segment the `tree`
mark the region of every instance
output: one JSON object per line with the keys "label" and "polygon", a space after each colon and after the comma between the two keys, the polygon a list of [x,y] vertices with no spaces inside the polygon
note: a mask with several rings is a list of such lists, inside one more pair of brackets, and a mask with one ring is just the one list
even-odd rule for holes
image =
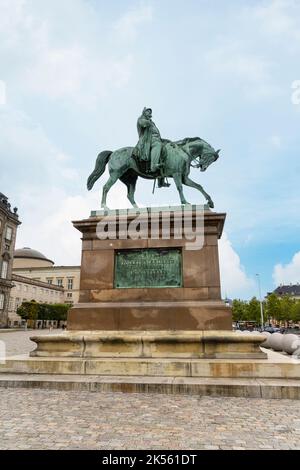
{"label": "tree", "polygon": [[239,299],[234,299],[232,305],[232,310],[233,320],[236,321],[241,321],[245,320],[246,316],[246,302]]}
{"label": "tree", "polygon": [[21,316],[21,318],[25,319],[26,320],[32,320],[34,321],[38,319],[38,314],[39,304],[33,300],[34,301],[28,302],[23,302],[21,306],[17,309],[17,314]]}
{"label": "tree", "polygon": [[266,302],[266,313],[268,318],[273,318],[277,320],[281,320],[281,306],[279,297],[274,293],[272,293],[268,295]]}
{"label": "tree", "polygon": [[296,301],[298,302],[294,302],[293,307],[292,305],[291,315],[291,319],[295,322],[300,322],[300,301]]}
{"label": "tree", "polygon": [[21,306],[18,308],[17,312],[23,319],[28,320],[48,320],[65,321],[67,318],[67,313],[70,307],[68,304],[41,304],[34,301],[29,302],[23,302]]}
{"label": "tree", "polygon": [[280,308],[281,312],[280,317],[281,320],[286,321],[292,320],[292,313],[293,307],[296,301],[289,296],[287,294],[280,299]]}
{"label": "tree", "polygon": [[256,321],[254,322],[260,323],[261,319],[260,307],[260,303],[255,296],[249,302],[247,305],[246,309],[247,311],[247,320],[252,321]]}

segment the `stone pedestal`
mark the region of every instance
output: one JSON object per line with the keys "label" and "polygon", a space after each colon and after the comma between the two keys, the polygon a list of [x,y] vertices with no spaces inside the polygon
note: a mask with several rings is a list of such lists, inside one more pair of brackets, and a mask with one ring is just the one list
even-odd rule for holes
{"label": "stone pedestal", "polygon": [[[218,240],[221,236],[226,215],[202,210],[196,206],[192,206],[183,212],[180,206],[164,209],[143,209],[138,215],[135,209],[116,213],[112,211],[106,215],[103,211],[95,212],[89,219],[74,222],[74,226],[82,233],[82,256],[80,294],[79,304],[70,310],[68,318],[68,330],[182,330],[186,331],[213,330],[232,330],[231,310],[221,301],[218,250]],[[106,239],[99,239],[99,230],[106,222],[108,231]],[[140,230],[140,239],[131,239],[139,234],[132,231],[138,222]],[[164,265],[169,262],[172,272]],[[127,264],[122,273],[122,262]],[[195,233],[194,242],[190,229]],[[118,256],[122,259],[118,267]],[[124,284],[119,287],[119,281]]]}
{"label": "stone pedestal", "polygon": [[70,309],[68,317],[68,331],[62,335],[34,337],[38,348],[30,355],[35,357],[122,358],[160,361],[167,358],[243,358],[262,359],[267,356],[258,347],[264,340],[264,336],[246,335],[232,332],[232,322],[231,309],[225,305],[221,298],[218,250],[218,240],[221,236],[226,214],[215,213],[198,206],[164,208],[117,211],[100,211],[92,213],[90,218],[72,223],[82,234],[82,254],[80,296],[79,303]]}

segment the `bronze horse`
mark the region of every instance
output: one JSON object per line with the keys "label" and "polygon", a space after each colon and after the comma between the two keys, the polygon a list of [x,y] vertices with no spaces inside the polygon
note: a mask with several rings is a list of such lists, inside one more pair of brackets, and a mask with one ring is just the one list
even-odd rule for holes
{"label": "bronze horse", "polygon": [[214,204],[210,196],[204,190],[201,185],[195,182],[189,178],[190,168],[192,167],[199,168],[202,172],[206,170],[210,164],[214,162],[218,159],[220,150],[215,151],[209,144],[200,138],[197,137],[193,138],[188,138],[175,142],[163,140],[163,146],[161,159],[162,163],[163,171],[155,173],[147,173],[141,166],[133,153],[134,147],[126,147],[113,151],[104,151],[99,154],[96,161],[95,168],[89,177],[87,183],[88,190],[91,190],[95,183],[101,176],[104,172],[107,164],[109,169],[109,178],[103,187],[101,206],[107,210],[106,200],[108,192],[119,178],[127,187],[128,192],[127,196],[133,207],[137,207],[134,197],[137,180],[139,176],[148,179],[155,179],[161,176],[173,178],[180,196],[181,204],[188,204],[183,193],[182,185],[190,186],[200,191],[206,199],[209,207],[213,208]]}

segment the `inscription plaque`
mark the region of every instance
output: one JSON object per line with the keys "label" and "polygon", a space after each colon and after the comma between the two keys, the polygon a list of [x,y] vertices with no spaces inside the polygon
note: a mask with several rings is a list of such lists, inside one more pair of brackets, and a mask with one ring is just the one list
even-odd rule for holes
{"label": "inscription plaque", "polygon": [[157,248],[155,249],[121,250],[116,252],[115,259],[115,268],[114,285],[116,288],[171,287],[182,287],[182,256],[181,249],[171,249]]}

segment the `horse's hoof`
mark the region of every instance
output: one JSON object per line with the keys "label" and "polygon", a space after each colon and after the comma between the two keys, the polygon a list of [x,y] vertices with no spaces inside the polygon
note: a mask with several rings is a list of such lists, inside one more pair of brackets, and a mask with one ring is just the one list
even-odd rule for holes
{"label": "horse's hoof", "polygon": [[210,208],[214,208],[214,204],[212,200],[208,200],[208,205]]}

